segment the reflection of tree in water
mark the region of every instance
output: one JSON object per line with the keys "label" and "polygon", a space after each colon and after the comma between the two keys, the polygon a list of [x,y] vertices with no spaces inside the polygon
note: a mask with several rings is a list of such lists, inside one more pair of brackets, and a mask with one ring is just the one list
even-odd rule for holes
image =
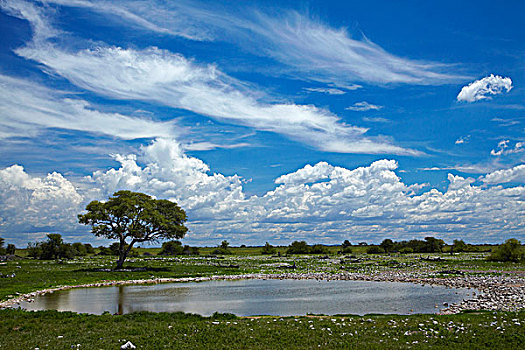
{"label": "reflection of tree in water", "polygon": [[118,315],[122,315],[124,312],[125,295],[124,286],[118,286],[117,301],[117,310],[116,314]]}

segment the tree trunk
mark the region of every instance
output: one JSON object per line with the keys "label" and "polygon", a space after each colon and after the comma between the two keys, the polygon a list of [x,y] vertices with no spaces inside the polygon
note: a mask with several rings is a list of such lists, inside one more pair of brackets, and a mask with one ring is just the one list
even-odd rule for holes
{"label": "tree trunk", "polygon": [[116,269],[122,269],[123,267],[124,262],[135,241],[132,241],[128,247],[126,249],[126,245],[125,241],[121,240],[120,242],[119,251],[119,260],[118,258]]}

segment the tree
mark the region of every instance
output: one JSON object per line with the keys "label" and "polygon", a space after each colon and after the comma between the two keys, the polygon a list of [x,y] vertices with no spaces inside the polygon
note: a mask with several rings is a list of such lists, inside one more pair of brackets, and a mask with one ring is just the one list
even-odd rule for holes
{"label": "tree", "polygon": [[275,254],[276,250],[272,245],[267,242],[266,242],[265,246],[262,249],[261,253],[266,255]]}
{"label": "tree", "polygon": [[385,253],[384,249],[382,247],[378,246],[372,246],[368,248],[366,252],[368,254],[380,254]]}
{"label": "tree", "polygon": [[390,239],[385,239],[381,242],[380,247],[387,253],[389,253],[393,251],[395,247],[395,243]]}
{"label": "tree", "polygon": [[451,253],[456,252],[456,253],[460,252],[464,252],[468,251],[468,247],[466,243],[462,240],[459,240],[455,239],[451,248]]}
{"label": "tree", "polygon": [[77,242],[72,244],[72,247],[75,251],[75,255],[80,256],[86,256],[87,254],[87,250],[85,245],[79,242]]}
{"label": "tree", "polygon": [[521,247],[521,242],[513,238],[506,241],[492,252],[488,258],[488,260],[497,261],[509,261],[518,262],[525,258],[525,253],[522,246]]}
{"label": "tree", "polygon": [[215,254],[231,254],[231,251],[227,248],[229,247],[229,243],[227,240],[223,240],[219,246],[212,252]]}
{"label": "tree", "polygon": [[6,253],[9,255],[14,255],[16,251],[16,248],[14,244],[8,244],[6,249]]}
{"label": "tree", "polygon": [[86,248],[86,253],[89,254],[94,254],[95,252],[95,250],[91,244],[87,243],[85,245],[84,243],[85,250]]}
{"label": "tree", "polygon": [[327,254],[329,253],[328,249],[324,246],[320,244],[316,244],[310,247],[310,253],[313,254]]}
{"label": "tree", "polygon": [[435,237],[425,237],[425,239],[427,247],[427,252],[434,253],[438,252],[442,252],[443,247],[445,246],[445,242],[443,240],[434,238]]}
{"label": "tree", "polygon": [[119,257],[117,263],[117,269],[122,268],[125,260],[135,243],[155,241],[162,239],[183,238],[188,229],[183,225],[187,219],[186,212],[175,203],[168,200],[157,200],[146,194],[128,191],[117,191],[106,202],[92,201],[86,207],[87,213],[78,215],[79,223],[92,226],[91,232],[97,236],[112,239],[117,239],[119,244]]}
{"label": "tree", "polygon": [[0,255],[2,255],[6,254],[6,249],[2,246],[4,246],[4,242],[5,242],[4,238],[0,237]]}
{"label": "tree", "polygon": [[293,241],[289,246],[287,250],[287,254],[306,254],[310,253],[310,246],[304,241]]}
{"label": "tree", "polygon": [[42,243],[41,244],[41,254],[40,259],[58,259],[60,256],[60,247],[63,243],[63,240],[60,234],[48,234],[47,236],[48,240]]}
{"label": "tree", "polygon": [[352,252],[352,245],[350,241],[349,240],[345,240],[342,244],[341,246],[342,248],[340,252],[340,253],[345,254],[351,254]]}
{"label": "tree", "polygon": [[176,241],[171,241],[165,242],[162,244],[162,248],[158,255],[182,255],[184,249],[181,242],[174,240]]}

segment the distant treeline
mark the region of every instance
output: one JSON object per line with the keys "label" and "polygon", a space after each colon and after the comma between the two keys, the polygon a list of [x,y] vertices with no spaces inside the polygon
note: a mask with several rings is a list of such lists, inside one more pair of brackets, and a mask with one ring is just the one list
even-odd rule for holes
{"label": "distant treeline", "polygon": [[[415,239],[407,241],[403,241],[395,242],[390,239],[384,239],[379,246],[370,247],[366,252],[370,254],[393,253],[438,253],[443,252],[443,248],[445,247],[445,243],[443,240],[432,237],[425,237],[424,240],[419,240]],[[471,245],[467,245],[463,240],[455,240],[450,249],[455,252],[477,251],[476,247]]]}
{"label": "distant treeline", "polygon": [[[93,255],[100,255],[119,256],[119,242],[111,243],[108,247],[102,246],[95,248],[90,244],[77,242],[70,244],[64,242],[60,234],[47,234],[47,240],[41,242],[29,243],[27,247],[27,256],[39,259],[69,259],[80,256]],[[446,245],[443,240],[432,237],[427,237],[423,240],[412,240],[396,242],[390,239],[385,239],[378,245],[369,245],[363,241],[357,244],[360,248],[357,252],[365,252],[369,254],[383,254],[398,253],[402,254],[417,253],[443,253]],[[293,241],[289,246],[277,248],[268,243],[261,247],[248,247],[252,249],[258,248],[261,254],[280,255],[284,248],[287,255],[302,254],[326,254],[335,253],[334,246],[330,246],[318,244],[310,245],[303,241]],[[525,257],[525,253],[520,241],[514,239],[510,239],[500,245],[494,245],[487,260],[500,261],[522,261]],[[188,245],[184,245],[178,240],[163,242],[161,249],[156,255],[164,256],[199,255],[201,250],[197,247],[192,247]],[[481,251],[478,246],[465,243],[463,240],[455,240],[447,248],[447,253],[474,252]],[[234,254],[228,241],[224,241],[209,253],[219,255]],[[4,239],[0,237],[0,255],[14,255],[16,248],[13,244],[4,245]],[[346,239],[336,252],[340,254],[352,254],[354,246]],[[132,249],[130,256],[139,256],[138,250]],[[144,252],[143,255],[153,255],[149,252]],[[248,248],[243,245],[239,248]]]}

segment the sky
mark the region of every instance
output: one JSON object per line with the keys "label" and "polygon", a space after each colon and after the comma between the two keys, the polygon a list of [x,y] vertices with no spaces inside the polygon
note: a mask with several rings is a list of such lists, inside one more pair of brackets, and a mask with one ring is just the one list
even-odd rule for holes
{"label": "sky", "polygon": [[435,236],[449,243],[458,238],[470,243],[499,243],[509,238],[525,238],[525,2],[443,1],[436,3],[416,1],[232,1],[0,0],[0,233],[7,242],[23,247],[52,233],[61,233],[67,242],[108,243],[91,235],[89,227],[78,224],[77,217],[91,200],[105,200],[117,190],[133,190],[176,202],[187,212],[189,232],[182,242],[192,245],[215,245],[226,239],[233,245],[289,244],[293,240],[339,245],[342,241],[379,243],[384,239],[405,240]]}

